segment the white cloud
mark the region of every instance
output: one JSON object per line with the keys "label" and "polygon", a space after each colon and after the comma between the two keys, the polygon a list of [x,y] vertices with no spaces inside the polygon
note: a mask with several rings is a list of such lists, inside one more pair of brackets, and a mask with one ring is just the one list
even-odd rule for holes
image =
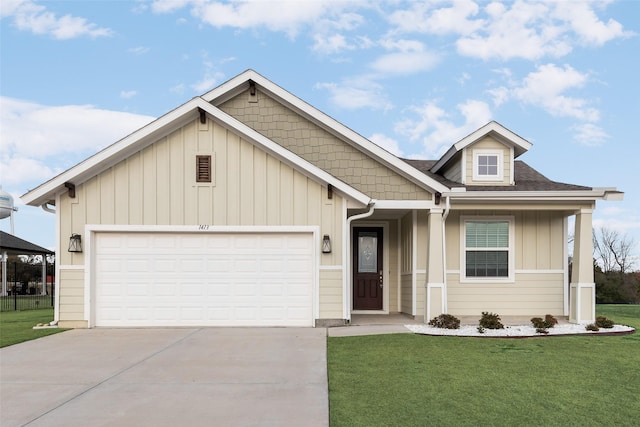
{"label": "white cloud", "polygon": [[569,90],[582,88],[589,80],[589,76],[578,71],[569,65],[561,67],[554,64],[546,64],[537,67],[535,71],[531,72],[520,82],[510,80],[510,88],[505,86],[489,89],[489,93],[493,98],[495,104],[499,105],[510,99],[515,99],[521,102],[539,107],[555,117],[572,117],[582,121],[595,122],[599,120],[601,114],[596,108],[590,107],[590,103],[587,99],[569,96],[566,94]]}
{"label": "white cloud", "polygon": [[399,145],[398,141],[379,133],[377,133],[368,138],[377,145],[396,156],[401,157],[404,155]]}
{"label": "white cloud", "polygon": [[136,47],[128,49],[128,52],[135,55],[142,55],[148,53],[150,49],[147,47],[143,46],[140,46]]}
{"label": "white cloud", "polygon": [[558,1],[555,5],[553,16],[568,23],[583,44],[589,45],[600,46],[611,40],[620,37],[628,37],[634,33],[628,31],[624,31],[622,25],[613,19],[609,19],[606,23],[600,20],[592,8],[593,2],[574,2]]}
{"label": "white cloud", "polygon": [[410,109],[419,117],[415,119],[405,119],[395,124],[395,131],[400,134],[408,136],[411,141],[418,141],[422,143],[422,157],[439,158],[447,148],[473,131],[484,125],[492,119],[492,115],[489,105],[481,101],[469,99],[455,107],[464,120],[462,124],[457,125],[451,115],[441,108],[435,100],[431,100],[420,106],[415,106]]}
{"label": "white cloud", "polygon": [[591,123],[585,123],[573,126],[572,129],[575,133],[574,138],[579,144],[587,146],[596,146],[600,145],[611,137],[599,126],[595,125]]}
{"label": "white cloud", "polygon": [[333,11],[343,9],[343,4],[336,2],[308,1],[304,2],[296,1],[262,1],[250,0],[246,1],[228,3],[215,1],[211,2],[193,2],[192,14],[211,26],[218,27],[230,27],[243,29],[263,27],[272,31],[282,31],[294,38],[302,26],[313,24],[326,15]]}
{"label": "white cloud", "polygon": [[15,27],[24,31],[30,31],[35,34],[42,35],[49,35],[58,40],[66,40],[84,36],[88,36],[93,38],[98,37],[111,36],[113,33],[111,29],[100,27],[93,23],[89,23],[85,18],[68,15],[58,17],[55,13],[48,11],[46,7],[29,0],[3,0],[1,7],[1,17],[12,17]]}
{"label": "white cloud", "polygon": [[387,75],[405,75],[412,74],[433,69],[439,63],[439,57],[434,53],[428,51],[422,42],[415,40],[383,40],[380,44],[388,50],[395,51],[381,56],[374,61],[370,65],[375,71]]}
{"label": "white cloud", "polygon": [[312,49],[318,53],[326,55],[338,53],[345,50],[350,50],[355,49],[353,45],[348,44],[344,36],[340,34],[336,34],[328,36],[317,34],[314,37],[314,44]]}
{"label": "white cloud", "polygon": [[121,91],[120,93],[120,97],[125,99],[129,99],[137,95],[137,91],[133,90],[129,91]]}
{"label": "white cloud", "polygon": [[191,0],[155,0],[151,5],[151,10],[155,13],[171,13],[176,11],[186,6],[191,3]]}
{"label": "white cloud", "polygon": [[4,97],[0,97],[0,127],[2,131],[2,152],[0,159],[4,171],[11,169],[11,174],[7,174],[2,178],[4,182],[18,183],[23,180],[38,178],[38,182],[44,177],[51,177],[52,172],[57,173],[85,157],[114,142],[152,121],[152,117],[101,109],[88,105],[47,106],[27,101]]}
{"label": "white cloud", "polygon": [[339,84],[335,83],[318,83],[314,86],[318,89],[324,89],[330,92],[330,99],[332,103],[341,108],[350,110],[362,108],[368,108],[374,110],[387,110],[392,108],[392,104],[389,102],[380,85],[367,78],[360,78],[343,82]]}
{"label": "white cloud", "polygon": [[489,19],[482,29],[461,38],[456,42],[458,52],[462,55],[486,59],[496,58],[505,60],[515,58],[534,60],[546,56],[560,57],[569,53],[572,48],[560,23],[556,24],[546,19],[550,12],[548,5],[541,3],[527,3],[520,1],[507,4],[493,2],[484,7]]}
{"label": "white cloud", "polygon": [[450,7],[433,8],[434,4],[427,2],[416,2],[412,4],[412,8],[408,10],[399,10],[392,13],[389,17],[389,21],[397,26],[398,30],[402,32],[413,32],[439,34],[469,34],[479,29],[484,25],[484,21],[480,19],[468,19],[477,15],[479,11],[479,7],[474,1],[468,0],[459,0],[453,2]]}

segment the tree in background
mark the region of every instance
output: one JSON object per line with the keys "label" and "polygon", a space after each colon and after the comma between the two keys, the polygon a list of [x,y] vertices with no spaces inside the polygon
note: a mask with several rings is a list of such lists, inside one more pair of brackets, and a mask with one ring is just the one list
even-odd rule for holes
{"label": "tree in background", "polygon": [[602,227],[593,231],[594,258],[595,266],[596,298],[597,303],[640,303],[640,275],[632,271],[636,261],[632,255],[635,244],[634,240],[626,234],[622,234],[617,231]]}

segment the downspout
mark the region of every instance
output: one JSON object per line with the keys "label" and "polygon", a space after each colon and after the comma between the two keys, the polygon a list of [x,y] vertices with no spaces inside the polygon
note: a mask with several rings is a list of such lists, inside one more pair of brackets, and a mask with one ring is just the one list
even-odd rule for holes
{"label": "downspout", "polygon": [[367,205],[369,209],[367,212],[348,217],[346,222],[347,226],[345,231],[346,235],[346,251],[344,255],[345,259],[346,273],[345,291],[344,296],[347,309],[345,315],[345,319],[349,324],[351,320],[351,300],[350,296],[351,282],[352,279],[351,274],[351,223],[356,220],[364,219],[374,214],[376,200],[371,199]]}
{"label": "downspout", "polygon": [[442,236],[443,240],[442,244],[443,256],[442,255],[443,263],[443,311],[445,314],[448,312],[447,303],[448,300],[447,295],[447,269],[446,246],[446,220],[449,214],[450,210],[450,196],[446,197],[445,210],[443,214],[442,221]]}

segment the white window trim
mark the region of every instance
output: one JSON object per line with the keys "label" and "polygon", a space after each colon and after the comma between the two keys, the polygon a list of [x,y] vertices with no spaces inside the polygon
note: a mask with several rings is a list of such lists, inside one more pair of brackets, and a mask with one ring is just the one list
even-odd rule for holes
{"label": "white window trim", "polygon": [[[460,283],[515,283],[515,221],[514,216],[467,216],[463,215],[460,219],[460,267],[459,271],[460,277]],[[479,278],[466,276],[466,222],[477,222],[479,221],[492,222],[502,222],[507,221],[509,225],[508,269],[508,277],[485,277]]]}
{"label": "white window trim", "polygon": [[[499,181],[504,181],[504,153],[502,150],[488,149],[474,149],[473,152],[473,171],[472,178],[474,182]],[[496,156],[498,161],[497,162],[497,175],[478,175],[478,161],[480,156]]]}

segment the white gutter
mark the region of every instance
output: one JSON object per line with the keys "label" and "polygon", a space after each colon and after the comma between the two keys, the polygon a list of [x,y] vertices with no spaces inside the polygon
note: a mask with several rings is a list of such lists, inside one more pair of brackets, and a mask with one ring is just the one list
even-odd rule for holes
{"label": "white gutter", "polygon": [[48,202],[41,204],[41,208],[45,211],[49,213],[56,214],[56,210],[53,209],[48,207]]}
{"label": "white gutter", "polygon": [[358,214],[347,218],[346,224],[347,226],[345,232],[347,236],[346,240],[345,251],[343,255],[346,268],[346,278],[343,296],[345,304],[344,303],[345,310],[344,315],[349,324],[351,320],[351,301],[349,289],[351,288],[351,258],[350,254],[351,250],[351,224],[353,221],[363,219],[369,217],[374,213],[376,200],[371,199],[368,205],[369,209],[368,211],[361,214]]}
{"label": "white gutter", "polygon": [[521,201],[542,201],[561,200],[565,201],[582,200],[588,199],[593,200],[622,200],[624,193],[613,188],[594,188],[590,190],[558,191],[468,191],[453,191],[443,194],[443,196],[450,196],[457,200],[498,200]]}

